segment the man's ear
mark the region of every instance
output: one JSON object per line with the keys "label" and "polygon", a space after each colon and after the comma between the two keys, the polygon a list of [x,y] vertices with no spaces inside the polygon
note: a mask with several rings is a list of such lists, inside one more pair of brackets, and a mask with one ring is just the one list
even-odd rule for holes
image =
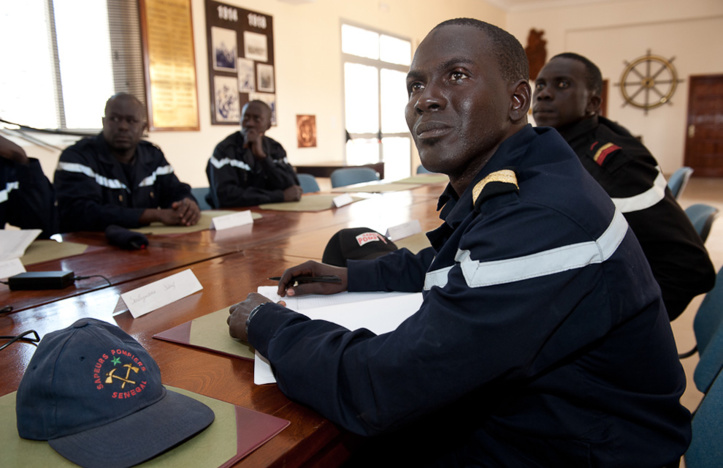
{"label": "man's ear", "polygon": [[511,86],[512,90],[510,97],[510,109],[509,114],[510,118],[513,122],[517,122],[523,119],[526,119],[531,101],[531,88],[529,82],[525,80],[521,80]]}
{"label": "man's ear", "polygon": [[600,108],[601,108],[602,100],[599,95],[591,95],[588,100],[587,105],[585,109],[586,117],[595,115],[599,114]]}

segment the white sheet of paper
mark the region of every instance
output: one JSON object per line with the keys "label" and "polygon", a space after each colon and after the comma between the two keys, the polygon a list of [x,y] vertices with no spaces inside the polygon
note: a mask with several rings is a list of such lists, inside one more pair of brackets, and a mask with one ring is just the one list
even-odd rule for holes
{"label": "white sheet of paper", "polygon": [[137,318],[159,308],[169,304],[194,293],[202,289],[202,286],[193,272],[189,269],[125,293],[121,294],[121,297],[134,318]]}
{"label": "white sheet of paper", "polygon": [[351,195],[347,193],[340,195],[333,198],[333,205],[338,208],[345,205],[349,204],[353,202],[353,199]]}
{"label": "white sheet of paper", "polygon": [[0,229],[0,260],[6,260],[21,257],[27,248],[37,237],[41,232],[41,230],[35,229],[24,230],[12,229]]}
{"label": "white sheet of paper", "polygon": [[212,218],[210,228],[218,231],[253,223],[254,222],[251,211],[248,210]]}
{"label": "white sheet of paper", "polygon": [[[402,322],[419,310],[422,303],[422,293],[387,293],[383,292],[363,293],[343,293],[325,296],[319,295],[303,296],[296,298],[279,298],[275,293],[275,287],[259,287],[257,292],[275,301],[282,299],[286,301],[288,307],[311,318],[329,321],[353,330],[364,328],[368,329],[377,335],[390,332],[397,328]],[[275,382],[275,378],[267,361],[257,353],[254,368],[254,382],[259,385]],[[344,307],[338,306],[344,303]],[[268,289],[272,290],[270,294]]]}
{"label": "white sheet of paper", "polygon": [[0,278],[5,279],[17,274],[25,272],[26,270],[19,258],[12,258],[14,259],[4,260],[0,261]]}
{"label": "white sheet of paper", "polygon": [[386,237],[387,237],[394,241],[408,237],[422,232],[421,226],[418,220],[413,220],[408,222],[388,228],[387,230]]}

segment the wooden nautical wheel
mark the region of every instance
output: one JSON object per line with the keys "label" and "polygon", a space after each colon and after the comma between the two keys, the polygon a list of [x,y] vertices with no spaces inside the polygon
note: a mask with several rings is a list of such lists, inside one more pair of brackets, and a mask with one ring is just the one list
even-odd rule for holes
{"label": "wooden nautical wheel", "polygon": [[667,59],[661,56],[651,54],[649,49],[647,54],[636,59],[632,62],[624,62],[626,66],[622,74],[620,82],[616,84],[621,90],[625,103],[644,110],[646,114],[648,110],[659,107],[667,103],[671,103],[671,99],[675,92],[678,84],[683,81],[678,79],[677,71],[673,65],[674,57]]}

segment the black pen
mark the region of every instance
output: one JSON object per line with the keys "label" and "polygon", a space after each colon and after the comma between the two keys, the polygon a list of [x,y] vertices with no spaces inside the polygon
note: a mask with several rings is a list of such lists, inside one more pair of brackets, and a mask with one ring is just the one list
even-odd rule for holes
{"label": "black pen", "polygon": [[[303,283],[324,282],[327,283],[341,283],[341,278],[335,275],[325,275],[315,276],[301,275],[291,278],[296,282],[300,284]],[[269,280],[278,281],[282,278],[280,277],[270,277]]]}

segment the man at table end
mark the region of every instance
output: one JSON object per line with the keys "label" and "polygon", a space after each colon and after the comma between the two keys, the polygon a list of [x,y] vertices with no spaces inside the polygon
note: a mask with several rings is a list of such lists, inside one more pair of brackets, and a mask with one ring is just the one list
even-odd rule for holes
{"label": "man at table end", "polygon": [[[526,125],[531,96],[525,52],[515,38],[495,26],[472,19],[455,19],[437,25],[417,48],[407,79],[407,121],[425,168],[449,175],[450,183],[440,199],[442,226],[428,234],[432,247],[415,256],[404,248],[370,261],[349,261],[346,269],[309,261],[286,271],[279,282],[279,295],[352,291],[423,291],[423,306],[391,333],[376,335],[364,329],[350,331],[327,321],[311,320],[255,293],[229,310],[230,335],[247,341],[271,363],[280,389],[291,399],[309,406],[345,429],[369,437],[367,447],[354,457],[377,466],[664,466],[677,463],[690,441],[690,413],[679,403],[686,384],[659,289],[639,244],[620,213],[556,131]],[[290,287],[298,275],[338,275],[342,283],[305,283]]]}
{"label": "man at table end", "polygon": [[210,188],[210,204],[217,208],[251,206],[267,203],[300,201],[302,190],[295,172],[288,161],[286,153],[282,145],[264,134],[271,127],[271,109],[264,101],[254,100],[244,105],[241,117],[241,130],[233,133],[218,144],[208,162],[206,170]]}
{"label": "man at table end", "polygon": [[61,232],[105,230],[109,225],[117,225],[128,228],[133,228],[159,221],[166,225],[194,225],[200,220],[200,210],[191,193],[190,186],[179,181],[160,149],[151,143],[141,139],[147,124],[144,105],[135,97],[126,93],[118,93],[107,101],[102,121],[103,129],[99,135],[84,139],[65,149],[61,154],[54,178],[58,202]]}

